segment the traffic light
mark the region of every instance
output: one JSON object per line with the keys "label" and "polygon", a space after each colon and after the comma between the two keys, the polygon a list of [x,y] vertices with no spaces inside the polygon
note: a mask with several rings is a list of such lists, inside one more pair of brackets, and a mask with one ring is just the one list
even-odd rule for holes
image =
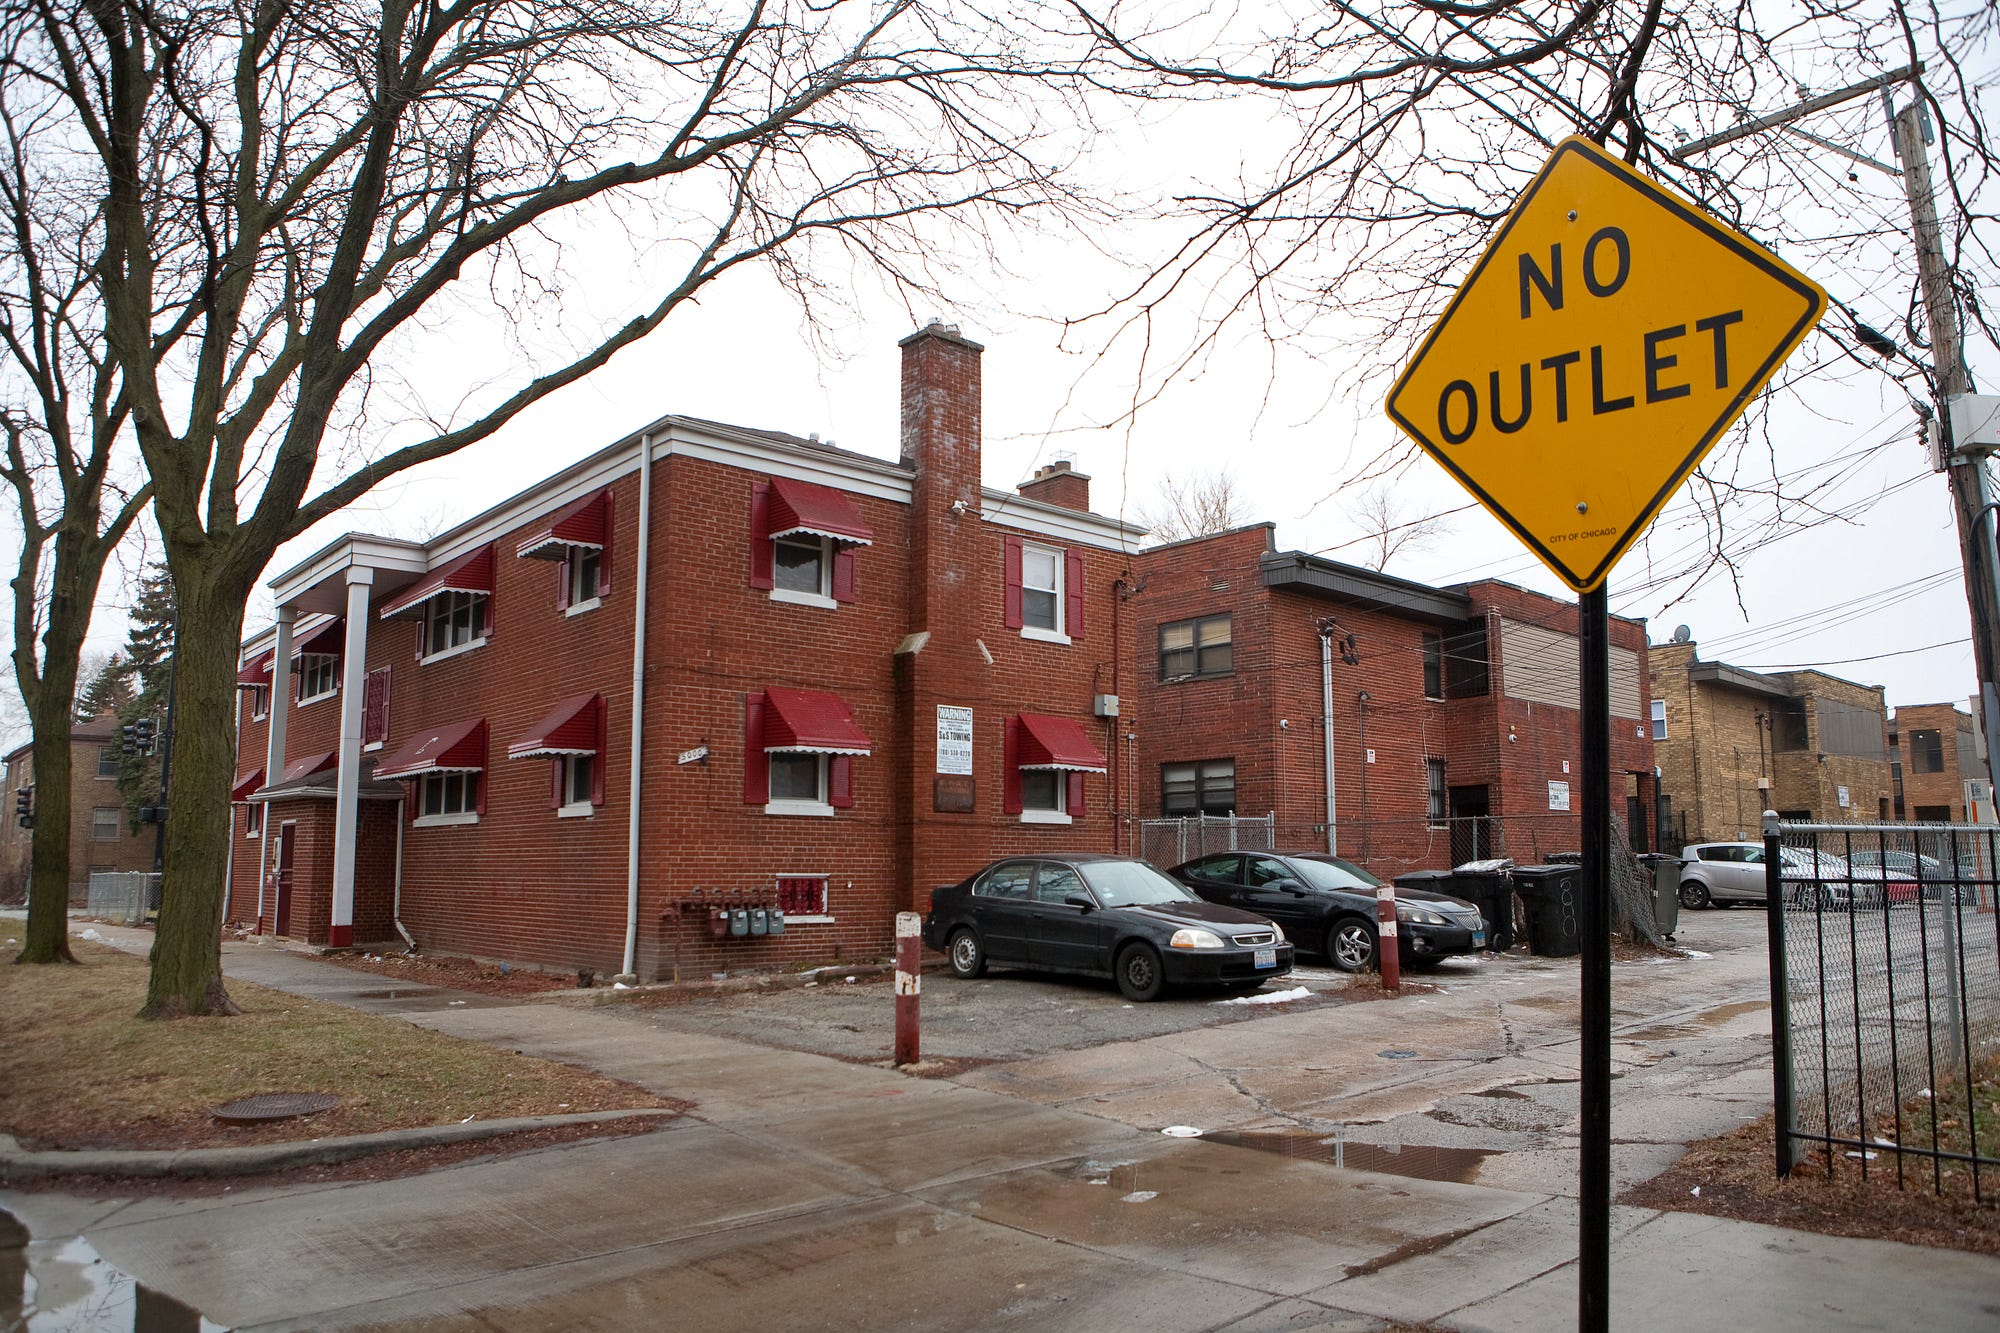
{"label": "traffic light", "polygon": [[133,725],[136,740],[140,753],[151,754],[155,747],[157,724],[152,717],[141,717]]}
{"label": "traffic light", "polygon": [[16,807],[17,821],[22,827],[32,828],[34,821],[34,788],[30,784],[17,790],[15,803]]}
{"label": "traffic light", "polygon": [[133,754],[139,751],[137,726],[133,724],[125,724],[121,729],[122,738],[121,745],[122,752],[126,754]]}

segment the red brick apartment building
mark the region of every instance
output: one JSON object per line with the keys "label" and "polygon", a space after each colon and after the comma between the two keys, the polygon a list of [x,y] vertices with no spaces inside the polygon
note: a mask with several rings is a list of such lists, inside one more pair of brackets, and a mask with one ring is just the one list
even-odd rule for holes
{"label": "red brick apartment building", "polygon": [[[1112,850],[1122,770],[1115,737],[1122,588],[1139,530],[1088,511],[1088,479],[1058,463],[1012,493],[981,485],[981,346],[935,323],[903,340],[900,461],[891,463],[788,435],[667,416],[426,544],[350,534],[273,580],[279,623],[245,646],[240,677],[240,737],[229,920],[330,946],[412,939],[427,950],[652,978],[882,951],[897,913],[998,855],[1041,848]],[[783,935],[715,938],[711,924],[717,904],[783,907]]]}
{"label": "red brick apartment building", "polygon": [[[76,724],[71,733],[70,903],[81,907],[87,900],[90,874],[94,871],[151,871],[154,866],[156,835],[152,826],[132,828],[117,781],[121,740],[120,723],[115,713],[106,713],[88,722]],[[23,744],[5,755],[4,830],[0,832],[0,901],[24,901],[30,872],[32,832],[16,820],[17,792],[35,785],[32,744]]]}
{"label": "red brick apartment building", "polygon": [[[1127,609],[1137,637],[1133,688],[1138,805],[1144,816],[1274,812],[1283,843],[1334,849],[1384,875],[1498,855],[1526,863],[1581,846],[1577,607],[1497,581],[1436,589],[1308,554],[1277,551],[1271,524],[1259,524],[1145,551]],[[1611,632],[1613,805],[1625,810],[1636,845],[1649,846],[1657,786],[1641,688],[1647,672],[1644,622],[1614,619]]]}

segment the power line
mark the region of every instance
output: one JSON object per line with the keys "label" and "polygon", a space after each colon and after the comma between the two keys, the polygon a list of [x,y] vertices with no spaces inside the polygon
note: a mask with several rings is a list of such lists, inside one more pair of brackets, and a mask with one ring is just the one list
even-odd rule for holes
{"label": "power line", "polygon": [[1856,664],[1932,651],[1949,647],[1969,648],[1971,644],[1970,638],[1960,638],[1931,645],[1862,657],[1821,662],[1750,666],[1741,669],[1760,671],[1780,671]]}

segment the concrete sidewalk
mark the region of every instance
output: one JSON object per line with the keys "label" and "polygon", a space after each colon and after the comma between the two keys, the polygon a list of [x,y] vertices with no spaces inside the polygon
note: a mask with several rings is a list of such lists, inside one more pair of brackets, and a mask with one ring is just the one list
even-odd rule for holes
{"label": "concrete sidewalk", "polygon": [[[1575,1204],[1561,1195],[1377,1175],[1158,1133],[1074,1109],[827,1058],[657,1028],[641,1016],[401,987],[388,999],[379,979],[269,947],[229,946],[229,976],[398,1015],[441,1031],[591,1068],[697,1104],[693,1114],[659,1133],[472,1163],[398,1181],[263,1190],[201,1199],[92,1200],[51,1193],[0,1196],[32,1233],[31,1258],[79,1237],[134,1279],[231,1328],[627,1329],[641,1326],[979,1329],[1005,1323],[1094,1330],[1375,1328],[1386,1322],[1538,1331],[1575,1322]],[[1624,1329],[1992,1328],[2000,1319],[2000,1259],[1622,1208],[1613,1214],[1613,1326]]]}

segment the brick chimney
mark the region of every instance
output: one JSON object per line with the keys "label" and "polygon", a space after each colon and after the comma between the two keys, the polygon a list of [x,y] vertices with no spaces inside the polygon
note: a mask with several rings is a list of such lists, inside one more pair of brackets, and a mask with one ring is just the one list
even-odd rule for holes
{"label": "brick chimney", "polygon": [[1019,494],[1027,498],[1081,512],[1089,512],[1089,476],[1075,471],[1069,459],[1057,459],[1036,469],[1032,478],[1018,487]]}
{"label": "brick chimney", "polygon": [[976,539],[981,506],[982,346],[962,336],[956,327],[934,321],[901,341],[901,462],[912,469],[910,629],[932,629],[933,601],[944,588],[965,588],[975,579]]}

